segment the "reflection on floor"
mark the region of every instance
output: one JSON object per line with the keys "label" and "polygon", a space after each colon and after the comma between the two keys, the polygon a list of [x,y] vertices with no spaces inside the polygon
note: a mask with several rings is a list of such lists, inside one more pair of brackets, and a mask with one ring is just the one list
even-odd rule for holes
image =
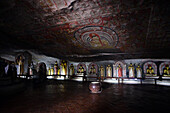
{"label": "reflection on floor", "polygon": [[26,85],[27,85],[27,89],[23,92],[12,97],[2,98],[0,102],[0,112],[3,113],[60,113],[115,113],[147,113],[145,112],[155,113],[159,112],[163,113],[163,111],[169,109],[170,91],[170,87],[163,86],[145,85],[141,85],[119,84],[114,84],[102,83],[103,90],[101,94],[91,94],[88,88],[89,82],[64,81],[48,80],[45,85],[39,84],[33,84],[31,80],[29,80]]}

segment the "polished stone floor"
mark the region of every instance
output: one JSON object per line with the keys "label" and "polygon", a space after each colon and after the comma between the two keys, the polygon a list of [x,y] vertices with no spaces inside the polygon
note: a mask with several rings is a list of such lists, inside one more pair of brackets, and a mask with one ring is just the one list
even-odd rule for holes
{"label": "polished stone floor", "polygon": [[103,90],[101,94],[91,94],[88,88],[89,82],[64,81],[48,80],[46,84],[33,84],[31,80],[26,82],[27,87],[24,92],[19,93],[19,94],[8,97],[1,97],[0,106],[0,113],[148,113],[170,113],[170,87],[165,86],[145,85],[114,84],[102,83]]}

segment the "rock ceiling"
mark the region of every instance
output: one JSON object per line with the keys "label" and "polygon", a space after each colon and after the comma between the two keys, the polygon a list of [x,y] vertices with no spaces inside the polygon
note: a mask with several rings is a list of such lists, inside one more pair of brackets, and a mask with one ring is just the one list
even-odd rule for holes
{"label": "rock ceiling", "polygon": [[168,32],[169,22],[169,10],[168,3],[160,0],[0,0],[1,7],[0,10],[0,50],[1,54],[7,52],[20,49],[25,50],[30,50],[39,52],[39,53],[54,57],[67,59],[77,61],[106,60],[109,59],[138,58],[170,58],[169,52],[170,46],[170,40]]}

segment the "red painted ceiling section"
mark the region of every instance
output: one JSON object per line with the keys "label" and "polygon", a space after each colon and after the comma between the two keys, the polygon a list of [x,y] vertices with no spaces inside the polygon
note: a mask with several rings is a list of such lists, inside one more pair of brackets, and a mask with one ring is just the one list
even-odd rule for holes
{"label": "red painted ceiling section", "polygon": [[0,40],[1,54],[5,51],[21,49],[37,51],[45,55],[73,60],[79,60],[83,61],[92,60],[114,59],[135,58],[170,58],[167,51],[170,49],[170,39],[168,33],[168,17],[169,17],[167,1],[164,2],[160,0],[1,0],[0,3],[2,7],[0,9],[0,34],[2,38]]}

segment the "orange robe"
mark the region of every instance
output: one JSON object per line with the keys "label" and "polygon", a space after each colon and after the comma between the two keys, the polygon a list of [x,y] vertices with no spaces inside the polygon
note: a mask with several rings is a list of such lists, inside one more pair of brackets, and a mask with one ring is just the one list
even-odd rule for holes
{"label": "orange robe", "polygon": [[118,70],[118,76],[121,77],[122,77],[122,70],[121,66]]}

